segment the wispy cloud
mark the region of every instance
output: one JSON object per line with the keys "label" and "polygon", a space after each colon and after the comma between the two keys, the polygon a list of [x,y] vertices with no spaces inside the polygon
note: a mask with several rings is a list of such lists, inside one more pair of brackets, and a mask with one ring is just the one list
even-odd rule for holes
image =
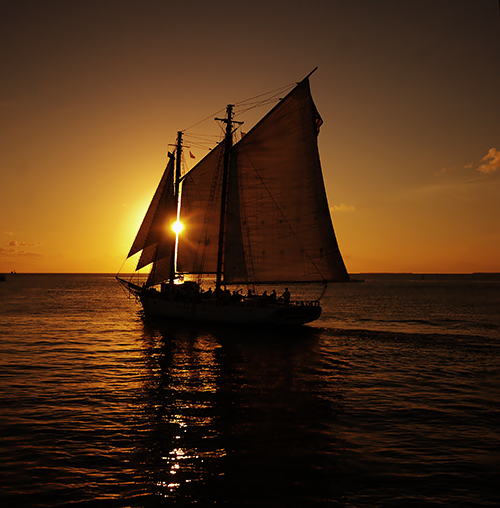
{"label": "wispy cloud", "polygon": [[6,248],[0,247],[0,257],[4,257],[19,258],[19,257],[35,259],[41,259],[44,257],[38,253],[23,251],[25,250],[17,250],[13,248]]}
{"label": "wispy cloud", "polygon": [[478,167],[478,171],[485,173],[490,173],[495,171],[500,170],[500,151],[495,148],[491,148],[488,152],[489,153],[480,160],[484,163]]}
{"label": "wispy cloud", "polygon": [[[442,169],[436,172],[436,174],[442,174],[449,173],[457,171],[457,168],[455,167],[443,167]],[[470,166],[465,166],[468,167]]]}
{"label": "wispy cloud", "polygon": [[478,196],[484,196],[484,189],[492,190],[500,185],[500,179],[495,179],[489,178],[485,175],[479,175],[476,171],[473,176],[465,179],[463,177],[455,181],[441,181],[437,183],[425,185],[414,188],[409,188],[392,198],[397,201],[410,201],[423,203],[436,200],[437,198],[441,202],[446,199],[452,199],[473,206],[473,203],[477,202]]}
{"label": "wispy cloud", "polygon": [[355,208],[353,205],[349,205],[341,204],[339,205],[334,205],[329,209],[333,212],[351,212],[355,210]]}
{"label": "wispy cloud", "polygon": [[[41,245],[41,242],[31,242],[25,241],[11,240],[8,244],[8,248],[0,247],[0,257],[9,258],[19,258],[42,259],[43,256],[35,252],[33,252],[22,249],[24,247]],[[11,235],[14,233],[6,232],[7,235]]]}
{"label": "wispy cloud", "polygon": [[[436,172],[436,175],[441,175],[446,173],[448,175],[455,173],[455,175],[471,175],[470,169],[475,175],[478,172],[485,174],[492,174],[498,170],[500,171],[500,150],[492,147],[485,156],[481,158],[479,162],[465,164],[465,165],[457,167],[444,167],[440,170]],[[463,170],[467,170],[464,174]]]}
{"label": "wispy cloud", "polygon": [[8,245],[11,247],[28,246],[35,246],[40,245],[40,242],[28,242],[20,241],[22,242],[17,241],[13,240],[15,241],[10,241]]}
{"label": "wispy cloud", "polygon": [[464,170],[472,170],[475,172],[479,171],[484,174],[493,173],[500,169],[500,150],[492,147],[485,156],[481,158],[479,162],[469,163],[459,167],[444,167],[435,173],[438,175],[443,174],[459,173]]}

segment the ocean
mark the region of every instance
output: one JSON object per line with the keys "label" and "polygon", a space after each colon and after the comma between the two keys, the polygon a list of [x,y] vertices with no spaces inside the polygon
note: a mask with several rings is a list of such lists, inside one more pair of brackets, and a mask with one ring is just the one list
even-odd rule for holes
{"label": "ocean", "polygon": [[322,299],[323,315],[316,323],[291,330],[144,321],[137,305],[111,275],[10,274],[0,287],[0,507],[162,507],[181,506],[274,507],[495,507],[500,505],[500,282],[482,276],[361,276],[365,282],[329,285]]}

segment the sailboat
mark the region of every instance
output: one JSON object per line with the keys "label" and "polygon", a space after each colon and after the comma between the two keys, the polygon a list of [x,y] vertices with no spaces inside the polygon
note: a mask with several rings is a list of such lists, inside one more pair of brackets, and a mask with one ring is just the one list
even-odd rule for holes
{"label": "sailboat", "polygon": [[[322,311],[319,300],[294,300],[287,289],[280,299],[274,294],[253,295],[251,289],[258,285],[343,282],[350,280],[338,246],[330,214],[321,167],[317,140],[322,121],[312,98],[309,79],[311,73],[301,81],[238,141],[234,141],[234,133],[241,123],[234,119],[233,105],[227,105],[225,118],[215,118],[225,125],[224,139],[185,175],[180,175],[184,132],[178,131],[175,147],[127,257],[140,253],[137,270],[152,265],[146,283],[138,284],[117,276],[118,280],[141,302],[145,316],[240,324],[302,325],[318,319]],[[245,296],[228,288],[244,284],[250,289]],[[182,224],[184,230],[175,232],[168,226]],[[214,288],[202,289],[207,279],[213,281]]]}

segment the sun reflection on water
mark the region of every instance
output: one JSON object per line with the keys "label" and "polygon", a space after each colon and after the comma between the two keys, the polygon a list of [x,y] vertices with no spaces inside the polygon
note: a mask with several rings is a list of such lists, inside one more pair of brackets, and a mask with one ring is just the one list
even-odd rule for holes
{"label": "sun reflection on water", "polygon": [[181,497],[190,483],[197,482],[204,482],[219,469],[218,462],[228,454],[221,442],[221,434],[217,417],[217,401],[218,383],[221,368],[218,356],[220,345],[214,337],[200,334],[190,337],[184,334],[153,330],[145,337],[149,343],[148,362],[151,375],[149,388],[153,397],[151,410],[154,418],[152,440],[153,444],[150,459],[149,475],[155,486],[158,494],[164,497]]}

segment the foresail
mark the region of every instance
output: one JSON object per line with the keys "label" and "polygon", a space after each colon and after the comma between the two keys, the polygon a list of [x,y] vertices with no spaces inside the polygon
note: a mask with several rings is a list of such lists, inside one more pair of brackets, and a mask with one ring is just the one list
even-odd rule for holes
{"label": "foresail", "polygon": [[146,286],[150,287],[170,279],[171,259],[170,249],[162,258],[154,262],[153,266],[149,274]]}
{"label": "foresail", "polygon": [[134,241],[128,257],[142,251],[136,269],[138,270],[154,262],[146,285],[151,286],[168,279],[170,275],[170,271],[173,241],[175,243],[175,236],[169,225],[175,221],[176,213],[176,203],[173,186],[174,168],[174,159],[172,156],[169,161]]}
{"label": "foresail", "polygon": [[143,249],[140,256],[139,260],[137,264],[136,270],[140,270],[140,269],[145,267],[156,260],[156,254],[158,243],[154,244],[149,246]]}
{"label": "foresail", "polygon": [[[157,243],[163,235],[165,230],[165,223],[175,210],[175,204],[173,191],[174,159],[170,158],[159,184],[134,241],[127,258],[142,250],[150,247]],[[152,259],[146,263],[142,262],[142,267],[153,261]],[[154,250],[150,249],[145,258]]]}
{"label": "foresail", "polygon": [[229,283],[235,282],[320,281],[344,281],[349,279],[335,236],[329,210],[320,163],[317,142],[318,129],[321,121],[311,96],[307,78],[293,90],[232,148],[227,205],[227,220],[224,268],[224,282]]}
{"label": "foresail", "polygon": [[223,144],[219,144],[184,177],[182,188],[180,219],[184,226],[184,230],[180,236],[177,258],[177,270],[181,273],[212,273],[216,272],[217,256],[217,241],[220,216],[221,188],[221,168],[223,153]]}

